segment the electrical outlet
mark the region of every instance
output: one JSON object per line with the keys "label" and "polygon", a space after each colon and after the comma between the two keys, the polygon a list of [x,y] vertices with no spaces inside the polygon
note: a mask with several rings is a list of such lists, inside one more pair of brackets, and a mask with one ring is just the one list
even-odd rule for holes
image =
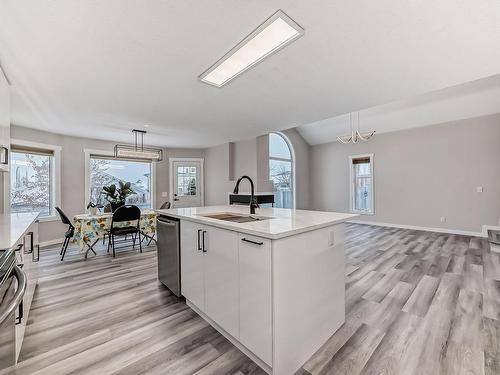
{"label": "electrical outlet", "polygon": [[446,217],[441,217],[440,220],[442,223],[446,222]]}
{"label": "electrical outlet", "polygon": [[483,187],[482,186],[478,186],[476,189],[477,193],[483,193]]}

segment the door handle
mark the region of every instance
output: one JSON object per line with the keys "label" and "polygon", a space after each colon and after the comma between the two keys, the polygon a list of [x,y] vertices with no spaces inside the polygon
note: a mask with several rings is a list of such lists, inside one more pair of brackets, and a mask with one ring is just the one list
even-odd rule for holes
{"label": "door handle", "polygon": [[203,252],[207,252],[206,248],[205,247],[205,237],[206,231],[202,231],[202,246]]}
{"label": "door handle", "polygon": [[244,238],[242,238],[242,241],[250,243],[257,245],[263,245],[263,242],[259,242],[251,240]]}
{"label": "door handle", "polygon": [[203,231],[200,229],[198,229],[197,244],[198,249],[199,251],[203,249],[202,248],[200,244],[200,233]]}

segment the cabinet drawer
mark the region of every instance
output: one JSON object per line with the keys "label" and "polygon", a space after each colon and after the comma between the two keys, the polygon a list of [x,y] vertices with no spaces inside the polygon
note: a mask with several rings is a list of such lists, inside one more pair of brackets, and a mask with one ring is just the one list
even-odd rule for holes
{"label": "cabinet drawer", "polygon": [[272,365],[272,319],[271,250],[271,240],[239,233],[238,238],[239,266],[240,324],[240,342],[268,365]]}

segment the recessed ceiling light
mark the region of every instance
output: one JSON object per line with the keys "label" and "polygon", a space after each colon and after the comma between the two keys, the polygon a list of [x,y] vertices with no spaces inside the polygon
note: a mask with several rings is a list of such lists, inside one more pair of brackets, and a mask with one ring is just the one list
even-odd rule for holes
{"label": "recessed ceiling light", "polygon": [[199,77],[201,81],[215,86],[220,87],[255,65],[267,57],[276,52],[300,37],[304,34],[304,29],[283,12],[280,10],[274,14],[206,71]]}

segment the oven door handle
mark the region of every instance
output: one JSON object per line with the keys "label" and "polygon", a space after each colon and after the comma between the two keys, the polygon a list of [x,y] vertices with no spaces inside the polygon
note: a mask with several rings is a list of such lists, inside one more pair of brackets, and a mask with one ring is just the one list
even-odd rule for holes
{"label": "oven door handle", "polygon": [[22,301],[26,290],[27,283],[27,279],[25,274],[18,266],[14,266],[13,271],[15,277],[16,277],[18,284],[17,291],[12,299],[9,303],[4,305],[0,305],[0,324],[4,322],[7,317],[11,314]]}

